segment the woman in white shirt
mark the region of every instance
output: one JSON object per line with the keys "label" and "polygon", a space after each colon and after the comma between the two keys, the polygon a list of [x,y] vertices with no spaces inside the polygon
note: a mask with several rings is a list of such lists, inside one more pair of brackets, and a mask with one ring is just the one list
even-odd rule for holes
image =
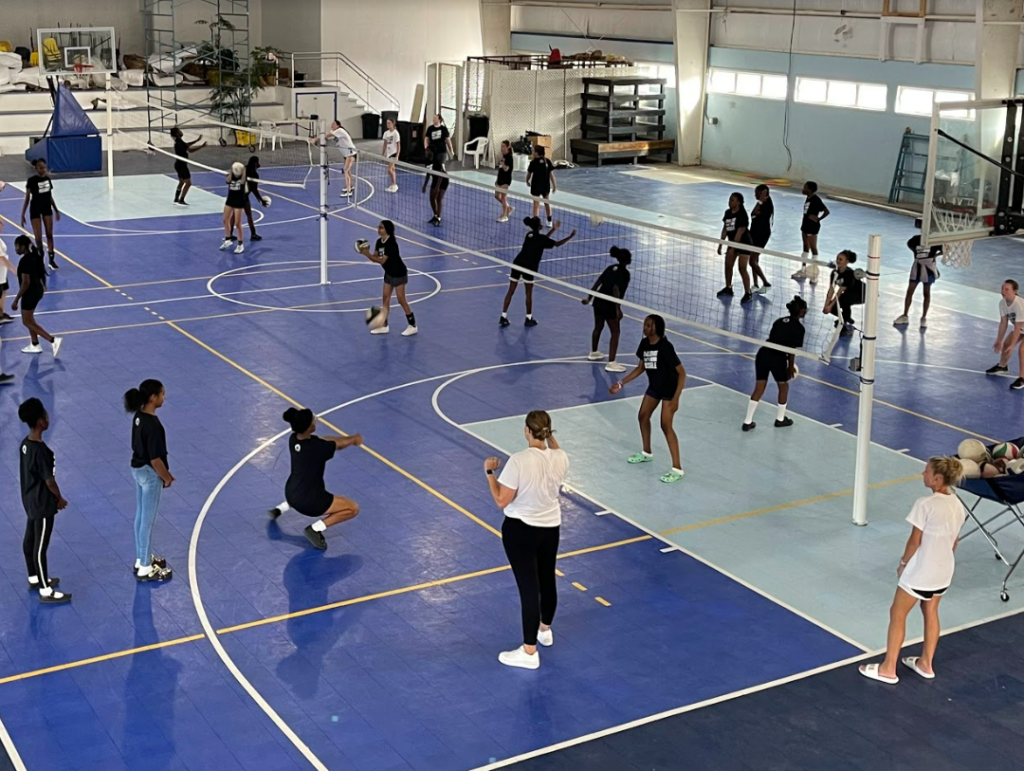
{"label": "woman in white shirt", "polygon": [[487,458],[484,466],[493,500],[506,514],[502,527],[503,544],[519,589],[522,607],[523,646],[499,654],[499,661],[508,666],[537,670],[540,664],[537,643],[549,648],[553,643],[552,623],[557,605],[555,570],[561,520],[559,494],[569,468],[568,458],[553,436],[550,416],[545,411],[531,411],[526,417],[524,435],[530,447],[511,456],[499,477],[494,476],[501,463],[497,457]]}
{"label": "woman in white shirt", "polygon": [[921,657],[903,657],[903,664],[925,679],[934,679],[933,659],[940,633],[938,607],[942,596],[950,586],[955,566],[955,554],[960,531],[967,517],[963,504],[951,488],[956,486],[962,475],[962,466],[958,459],[950,457],[931,457],[923,473],[924,484],[933,494],[918,499],[907,517],[913,528],[896,572],[899,579],[898,587],[890,611],[886,656],[883,662],[861,665],[860,672],[868,678],[895,685],[899,680],[896,672],[897,660],[905,638],[907,616],[916,603],[920,602],[924,620],[924,639]]}
{"label": "woman in white shirt", "polygon": [[395,160],[396,162],[400,156],[401,146],[400,135],[395,126],[395,121],[388,117],[386,124],[386,129],[383,135],[382,155],[389,161],[387,172],[392,183],[385,190],[385,192],[394,193],[398,191]]}
{"label": "woman in white shirt", "polygon": [[[325,138],[337,146],[344,161],[343,171],[345,182],[345,189],[340,193],[341,197],[349,197],[353,195],[354,191],[351,172],[351,168],[356,160],[357,149],[351,136],[341,125],[338,121],[334,120]],[[308,140],[311,144],[320,140],[318,136]]]}

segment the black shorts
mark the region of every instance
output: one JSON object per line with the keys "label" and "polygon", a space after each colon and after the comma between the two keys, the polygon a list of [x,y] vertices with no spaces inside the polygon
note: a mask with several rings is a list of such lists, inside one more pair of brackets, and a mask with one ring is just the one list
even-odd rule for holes
{"label": "black shorts", "polygon": [[550,185],[546,185],[544,186],[531,186],[531,191],[530,189],[531,196],[543,198],[548,198],[551,192]]}
{"label": "black shorts", "polygon": [[750,242],[745,240],[741,241],[729,240],[729,241],[729,248],[732,248],[737,255],[745,255],[750,254],[746,248]]}
{"label": "black shorts", "polygon": [[816,222],[807,220],[804,220],[801,226],[801,233],[808,235],[818,235],[820,231],[820,222]]}
{"label": "black shorts", "polygon": [[594,299],[592,303],[595,319],[604,320],[614,320],[618,318],[619,308],[620,306],[616,303],[601,299]]}
{"label": "black shorts", "polygon": [[948,590],[949,586],[936,590],[924,590],[914,589],[906,586],[901,582],[898,584],[901,589],[915,598],[922,601],[928,601],[941,596]]}
{"label": "black shorts", "polygon": [[6,292],[9,288],[9,282],[6,280],[2,282],[0,282],[0,293]]}
{"label": "black shorts", "polygon": [[784,383],[789,381],[789,355],[775,349],[761,347],[756,355],[755,360],[755,377],[757,381],[768,380],[769,373],[777,383]]}
{"label": "black shorts", "polygon": [[[750,236],[752,245],[761,248],[766,247],[772,233],[768,232],[766,233],[751,233]],[[758,254],[753,256],[759,256]]]}
{"label": "black shorts", "polygon": [[430,149],[428,156],[433,162],[440,164],[444,164],[447,159],[447,153],[446,149],[438,151]]}
{"label": "black shorts", "polygon": [[431,189],[433,191],[446,191],[449,185],[450,181],[448,177],[432,176]]}
{"label": "black shorts", "polygon": [[521,272],[517,267],[524,268],[528,270],[539,271],[539,264],[528,264],[524,262],[514,261],[512,269],[510,273],[510,281],[517,283],[521,281],[527,284],[532,284],[535,279],[534,275]]}
{"label": "black shorts", "polygon": [[400,276],[395,276],[385,273],[384,276],[384,283],[393,287],[405,286],[408,282],[408,274]]}
{"label": "black shorts", "polygon": [[34,311],[44,295],[44,290],[30,289],[29,292],[22,296],[20,303],[22,310]]}
{"label": "black shorts", "polygon": [[666,395],[657,390],[654,386],[648,385],[644,395],[655,399],[659,401],[670,401],[675,397],[675,392]]}
{"label": "black shorts", "polygon": [[248,198],[248,194],[243,191],[233,191],[228,194],[225,204],[228,208],[240,209],[245,209]]}
{"label": "black shorts", "polygon": [[41,217],[52,216],[53,212],[52,206],[48,205],[38,206],[34,204],[30,204],[30,220],[40,219]]}
{"label": "black shorts", "polygon": [[174,168],[177,176],[180,181],[186,181],[191,179],[191,172],[188,164],[182,161],[175,161]]}
{"label": "black shorts", "polygon": [[496,186],[501,187],[509,187],[512,182],[512,176],[511,171],[506,175],[499,173],[496,182]]}
{"label": "black shorts", "polygon": [[319,493],[305,493],[299,496],[289,495],[286,489],[286,500],[289,506],[297,512],[305,516],[314,518],[323,516],[334,503],[334,495],[325,490]]}

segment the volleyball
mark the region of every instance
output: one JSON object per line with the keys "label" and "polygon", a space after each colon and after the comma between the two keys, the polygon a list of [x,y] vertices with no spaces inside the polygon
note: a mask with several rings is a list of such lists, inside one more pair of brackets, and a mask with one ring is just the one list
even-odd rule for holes
{"label": "volleyball", "polygon": [[809,279],[816,280],[819,278],[820,273],[820,269],[818,265],[814,264],[808,264],[806,271],[806,274]]}
{"label": "volleyball", "polygon": [[999,459],[1014,460],[1018,458],[1020,454],[1020,450],[1015,444],[1008,442],[1003,442],[994,446],[991,454],[993,459]]}
{"label": "volleyball", "polygon": [[1024,473],[1024,458],[1014,460],[1007,462],[1007,472],[1014,475]]}
{"label": "volleyball", "polygon": [[981,477],[981,470],[979,464],[975,461],[969,459],[961,458],[961,464],[963,471],[963,478],[968,479],[975,479]]}
{"label": "volleyball", "polygon": [[369,245],[369,241],[359,238],[354,243],[354,248],[357,253],[362,254],[364,249],[368,249]]}
{"label": "volleyball", "polygon": [[243,164],[239,162],[234,162],[231,167],[231,172],[234,177],[239,178],[244,174],[245,168]]}
{"label": "volleyball", "polygon": [[365,312],[365,322],[372,331],[381,327],[386,323],[386,317],[379,306],[372,306]]}
{"label": "volleyball", "polygon": [[976,439],[965,439],[958,445],[958,456],[963,460],[969,460],[977,464],[988,460],[988,452],[982,442]]}
{"label": "volleyball", "polygon": [[603,223],[604,219],[601,215],[597,214],[590,214],[590,220],[591,224],[595,226],[599,226]]}
{"label": "volleyball", "polygon": [[266,196],[262,198],[262,202],[263,206],[268,207],[270,207],[272,203],[272,199],[268,196]]}
{"label": "volleyball", "polygon": [[799,369],[798,365],[794,363],[793,368],[793,374],[791,380],[791,381],[797,379],[799,376]]}

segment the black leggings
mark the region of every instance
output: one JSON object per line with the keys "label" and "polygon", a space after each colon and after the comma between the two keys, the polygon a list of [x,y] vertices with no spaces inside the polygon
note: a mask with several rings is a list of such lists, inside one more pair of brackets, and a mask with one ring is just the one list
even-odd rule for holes
{"label": "black leggings", "polygon": [[844,293],[833,306],[831,313],[839,318],[841,310],[843,322],[848,325],[853,325],[852,307],[855,303],[849,300],[845,300],[846,294]]}
{"label": "black leggings", "polygon": [[49,585],[49,578],[47,564],[47,552],[50,541],[54,523],[54,516],[38,519],[28,519],[23,542],[23,548],[29,578],[39,578],[41,588]]}
{"label": "black leggings", "polygon": [[523,639],[525,645],[536,645],[539,624],[552,624],[557,605],[557,592],[555,570],[560,531],[559,527],[535,527],[513,518],[505,517],[502,528],[503,545],[518,586],[522,608]]}

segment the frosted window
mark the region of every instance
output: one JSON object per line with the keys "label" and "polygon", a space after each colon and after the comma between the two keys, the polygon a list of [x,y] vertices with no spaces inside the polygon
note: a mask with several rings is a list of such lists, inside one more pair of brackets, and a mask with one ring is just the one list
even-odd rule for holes
{"label": "frosted window", "polygon": [[796,101],[801,102],[824,104],[826,102],[828,90],[828,81],[805,78],[798,78],[797,82]]}
{"label": "frosted window", "polygon": [[864,109],[883,111],[887,109],[887,87],[883,85],[864,84],[860,84],[858,88],[857,106]]}
{"label": "frosted window", "polygon": [[856,106],[857,102],[857,85],[854,83],[839,81],[830,81],[828,85],[827,96],[827,104],[834,106],[849,107]]}
{"label": "frosted window", "polygon": [[897,113],[913,115],[928,116],[932,115],[932,106],[934,95],[933,90],[900,86],[898,90],[896,109]]}
{"label": "frosted window", "polygon": [[709,91],[716,93],[734,93],[736,89],[736,73],[731,71],[713,70],[711,73]]}
{"label": "frosted window", "polygon": [[762,81],[762,87],[761,96],[765,98],[781,100],[785,100],[788,93],[788,80],[785,76],[769,75],[764,75]]}
{"label": "frosted window", "polygon": [[761,75],[757,74],[741,72],[737,74],[736,85],[736,93],[740,95],[751,96],[761,96]]}

